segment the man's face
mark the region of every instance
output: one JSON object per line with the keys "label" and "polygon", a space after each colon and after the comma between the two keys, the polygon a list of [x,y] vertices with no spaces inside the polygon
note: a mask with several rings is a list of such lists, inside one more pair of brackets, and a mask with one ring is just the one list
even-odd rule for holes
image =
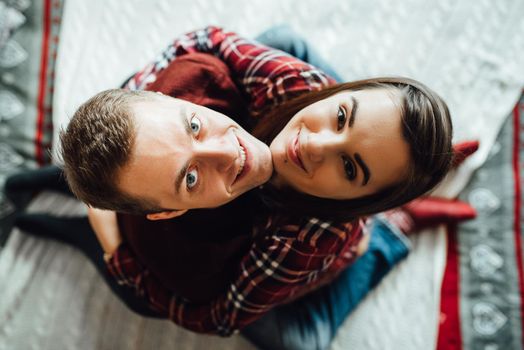
{"label": "man's face", "polygon": [[[119,172],[118,185],[120,190],[132,196],[147,199],[167,210],[184,210],[198,208],[211,208],[225,204],[247,191],[268,181],[273,171],[271,156],[268,146],[252,136],[231,119],[222,114],[201,106],[166,96],[134,103],[131,107],[135,119],[136,131],[135,140],[130,160]],[[163,219],[170,217],[156,217]]]}
{"label": "man's face", "polygon": [[402,134],[400,111],[400,98],[396,91],[384,89],[367,89],[358,91],[344,91],[312,104],[299,111],[288,123],[272,142],[270,146],[276,176],[273,180],[277,184],[288,185],[299,191],[319,197],[337,199],[351,199],[375,193],[402,180],[406,175],[410,160],[410,149]]}

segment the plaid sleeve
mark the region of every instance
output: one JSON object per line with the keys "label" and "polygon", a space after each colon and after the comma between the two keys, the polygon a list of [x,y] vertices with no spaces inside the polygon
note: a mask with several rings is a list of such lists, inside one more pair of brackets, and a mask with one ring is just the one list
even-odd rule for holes
{"label": "plaid sleeve", "polygon": [[242,259],[237,275],[225,293],[208,303],[194,303],[172,294],[146,269],[137,262],[126,245],[122,244],[108,262],[109,271],[120,283],[133,287],[138,295],[144,297],[151,307],[183,327],[196,332],[217,334],[223,336],[229,336],[260,317],[271,308],[290,300],[295,295],[299,295],[302,288],[311,287],[328,269],[349,241],[353,241],[359,226],[351,224],[335,225],[314,219],[307,219],[302,224],[282,227],[272,234],[259,236],[246,256]]}
{"label": "plaid sleeve", "polygon": [[275,105],[299,92],[318,90],[335,83],[335,80],[316,68],[284,52],[270,48],[252,40],[245,39],[232,32],[226,32],[219,28],[210,26],[203,29],[188,33],[175,40],[156,60],[148,65],[129,80],[125,87],[134,90],[146,89],[149,84],[155,81],[158,74],[178,56],[193,52],[211,53],[226,63],[232,72],[234,79],[249,99],[250,110],[254,114],[267,107]]}

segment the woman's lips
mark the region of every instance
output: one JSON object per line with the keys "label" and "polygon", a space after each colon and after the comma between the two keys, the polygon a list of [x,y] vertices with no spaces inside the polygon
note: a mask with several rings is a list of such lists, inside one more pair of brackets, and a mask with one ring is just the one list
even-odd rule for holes
{"label": "woman's lips", "polygon": [[300,129],[297,134],[291,141],[288,145],[287,150],[287,155],[289,159],[301,169],[305,172],[307,173],[307,171],[302,161],[300,153],[300,142],[299,144]]}
{"label": "woman's lips", "polygon": [[[245,156],[244,164],[242,170],[238,173],[237,174],[232,184],[230,185],[233,185],[246,176],[252,167],[252,160],[251,153],[247,146],[247,143],[244,143],[237,135],[238,144],[239,142],[239,147],[242,149]],[[239,156],[241,157],[242,152],[239,148]]]}

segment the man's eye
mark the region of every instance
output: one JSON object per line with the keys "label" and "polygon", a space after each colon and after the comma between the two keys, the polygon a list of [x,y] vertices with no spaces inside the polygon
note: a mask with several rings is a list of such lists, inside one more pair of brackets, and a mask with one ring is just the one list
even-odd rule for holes
{"label": "man's eye", "polygon": [[343,106],[339,106],[337,113],[337,131],[339,131],[344,127],[347,118],[346,111]]}
{"label": "man's eye", "polygon": [[353,162],[349,159],[345,157],[342,157],[342,158],[344,169],[345,174],[349,181],[350,180],[354,180],[356,177],[356,168]]}
{"label": "man's eye", "polygon": [[190,190],[195,187],[198,182],[198,171],[194,168],[186,173],[186,187]]}
{"label": "man's eye", "polygon": [[196,116],[192,116],[190,120],[190,126],[192,133],[196,136],[198,136],[199,133],[201,128],[201,122]]}

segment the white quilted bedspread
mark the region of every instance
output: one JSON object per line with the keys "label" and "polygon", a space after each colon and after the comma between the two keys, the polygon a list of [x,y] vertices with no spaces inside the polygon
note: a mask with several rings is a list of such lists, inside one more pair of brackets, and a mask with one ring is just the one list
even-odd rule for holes
{"label": "white quilted bedspread", "polygon": [[[447,100],[454,118],[456,140],[481,138],[481,150],[438,191],[453,196],[464,186],[473,170],[482,164],[504,119],[511,110],[524,85],[524,2],[520,0],[440,0],[392,0],[217,0],[91,1],[67,0],[59,53],[54,110],[55,125],[64,125],[80,103],[100,90],[118,86],[124,79],[151,59],[178,34],[210,24],[222,26],[248,36],[254,36],[274,24],[287,23],[304,35],[347,80],[380,75],[405,75],[422,81],[436,90]],[[115,299],[83,257],[78,253],[61,245],[28,237],[15,231],[0,259],[0,349],[127,349],[131,348],[144,349],[252,349],[251,345],[239,336],[223,339],[195,335],[167,322],[146,320],[131,314]],[[445,257],[445,238],[442,232],[428,232],[414,238],[414,250],[406,261],[399,265],[346,321],[332,345],[332,349],[399,349],[414,350],[434,348],[438,326],[439,292]],[[51,204],[43,200],[34,208],[59,207],[63,201],[60,197]]]}

